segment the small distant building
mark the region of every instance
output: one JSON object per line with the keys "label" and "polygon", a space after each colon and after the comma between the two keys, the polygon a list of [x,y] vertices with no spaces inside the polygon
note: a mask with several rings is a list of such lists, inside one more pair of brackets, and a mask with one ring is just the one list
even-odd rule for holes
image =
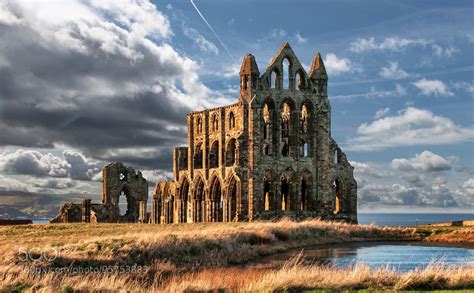
{"label": "small distant building", "polygon": [[321,55],[317,52],[308,74],[295,55],[289,44],[285,43],[261,75],[254,57],[251,53],[244,56],[240,72],[240,95],[236,103],[226,106],[198,111],[187,114],[188,146],[173,149],[173,166],[174,182],[157,182],[154,193],[151,214],[151,223],[225,222],[272,218],[284,216],[301,218],[310,217],[357,222],[357,183],[353,176],[353,168],[331,135],[331,109],[327,93],[328,77]]}
{"label": "small distant building", "polygon": [[[50,221],[52,223],[93,222],[106,222],[104,223],[119,222],[133,223],[138,222],[146,222],[146,206],[148,195],[148,183],[143,177],[140,171],[136,172],[133,168],[124,166],[121,162],[115,162],[103,167],[102,173],[102,203],[92,203],[90,199],[83,199],[80,204],[74,203],[67,203],[62,206],[58,215]],[[119,208],[121,201],[126,207],[122,214]]]}

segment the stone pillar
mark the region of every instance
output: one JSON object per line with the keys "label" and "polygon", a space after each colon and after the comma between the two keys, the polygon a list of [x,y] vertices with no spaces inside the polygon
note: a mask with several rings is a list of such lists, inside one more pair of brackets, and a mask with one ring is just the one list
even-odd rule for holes
{"label": "stone pillar", "polygon": [[146,201],[139,201],[139,220],[138,218],[139,223],[146,223],[147,218]]}
{"label": "stone pillar", "polygon": [[90,223],[91,209],[91,199],[83,199],[82,202],[82,222],[85,223]]}

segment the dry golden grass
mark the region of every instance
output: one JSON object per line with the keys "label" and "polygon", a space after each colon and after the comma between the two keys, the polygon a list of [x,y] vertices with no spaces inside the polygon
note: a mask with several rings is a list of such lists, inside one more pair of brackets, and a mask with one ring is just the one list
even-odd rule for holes
{"label": "dry golden grass", "polygon": [[[24,288],[48,288],[53,291],[63,288],[116,290],[121,289],[182,291],[187,290],[206,290],[214,288],[225,288],[231,290],[272,290],[276,288],[296,288],[307,284],[312,288],[380,288],[384,282],[391,288],[410,288],[414,278],[427,275],[438,278],[447,273],[463,277],[446,281],[450,288],[459,288],[472,281],[472,269],[430,268],[430,272],[436,271],[439,275],[433,276],[424,271],[414,275],[400,274],[388,270],[371,272],[368,268],[361,266],[348,270],[302,265],[298,263],[289,264],[278,270],[239,269],[230,267],[295,248],[323,244],[360,241],[421,240],[434,234],[412,228],[381,227],[309,220],[301,222],[282,220],[276,222],[189,224],[164,225],[112,224],[85,225],[79,224],[35,225],[0,227],[0,289]],[[123,267],[136,265],[145,266],[144,270],[124,273],[116,272],[95,272],[75,274],[54,271],[54,269],[79,267],[98,268],[116,265]],[[49,257],[55,256],[54,251],[60,252],[52,261],[23,260],[22,251],[42,253]],[[459,238],[472,233],[472,228],[468,231],[454,229],[438,232],[438,236],[452,234]],[[26,271],[32,267],[48,270],[41,274]],[[384,281],[372,278],[379,275]]]}

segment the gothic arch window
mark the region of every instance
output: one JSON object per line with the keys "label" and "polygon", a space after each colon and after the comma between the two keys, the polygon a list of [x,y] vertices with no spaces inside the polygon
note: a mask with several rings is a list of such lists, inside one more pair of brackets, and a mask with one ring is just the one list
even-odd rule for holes
{"label": "gothic arch window", "polygon": [[199,177],[194,191],[193,210],[193,218],[194,216],[193,222],[202,222],[204,218],[203,215],[203,207],[205,195],[204,187],[204,183],[202,179]]}
{"label": "gothic arch window", "polygon": [[307,210],[308,198],[308,185],[305,178],[303,178],[301,182],[301,202],[300,209],[303,210]]}
{"label": "gothic arch window", "polygon": [[308,145],[304,139],[303,138],[300,142],[300,156],[303,157],[308,157]]}
{"label": "gothic arch window", "polygon": [[290,79],[291,69],[291,63],[288,57],[285,57],[282,61],[282,81],[283,85],[282,88],[285,89],[291,89],[290,82],[291,84],[291,77]]}
{"label": "gothic arch window", "polygon": [[270,76],[269,84],[271,89],[276,89],[278,88],[279,76],[277,69],[276,68],[271,71]]}
{"label": "gothic arch window", "polygon": [[200,117],[198,117],[197,122],[197,132],[198,134],[202,133],[202,118]]}
{"label": "gothic arch window", "polygon": [[217,140],[212,143],[209,154],[209,168],[217,168],[219,164],[218,160],[219,152],[219,143]]}
{"label": "gothic arch window", "polygon": [[203,159],[203,154],[202,143],[198,143],[195,149],[194,158],[194,169],[199,169],[203,168],[203,162],[202,157]]}
{"label": "gothic arch window", "polygon": [[308,126],[309,114],[309,110],[307,106],[305,105],[303,105],[301,109],[300,126],[301,132],[305,134],[308,133]]}
{"label": "gothic arch window", "polygon": [[343,204],[343,199],[341,182],[337,179],[335,179],[333,183],[333,187],[334,199],[334,214],[338,214],[342,212],[343,210],[342,202]]}
{"label": "gothic arch window", "polygon": [[214,114],[212,120],[212,130],[214,131],[218,131],[219,127],[219,118],[217,114]]}
{"label": "gothic arch window", "polygon": [[291,113],[291,109],[288,103],[284,102],[281,114],[281,136],[282,138],[286,138],[289,137],[290,133],[290,123]]}
{"label": "gothic arch window", "polygon": [[270,117],[270,111],[267,103],[266,102],[263,108],[263,125],[264,123],[263,132],[263,138],[268,140],[270,127],[271,122]]}
{"label": "gothic arch window", "polygon": [[270,151],[269,153],[269,147],[268,143],[265,143],[263,146],[263,154],[265,155],[269,155]]}
{"label": "gothic arch window", "polygon": [[341,151],[338,147],[336,150],[335,148],[334,155],[334,164],[338,165],[341,164],[342,156]]}
{"label": "gothic arch window", "polygon": [[187,223],[188,216],[188,212],[189,186],[189,180],[185,179],[182,184],[180,190],[180,218],[179,222],[182,223]]}
{"label": "gothic arch window", "polygon": [[237,153],[238,151],[235,138],[233,138],[228,142],[226,152],[226,166],[228,167],[233,166],[236,162]]}
{"label": "gothic arch window", "polygon": [[290,185],[289,181],[285,178],[282,178],[281,183],[280,189],[281,193],[281,210],[289,210],[290,206]]}
{"label": "gothic arch window", "polygon": [[271,201],[270,188],[270,184],[266,178],[264,180],[264,189],[263,187],[264,193],[264,210],[267,211],[271,209]]}
{"label": "gothic arch window", "polygon": [[298,90],[302,91],[305,87],[305,83],[304,76],[302,72],[302,70],[299,70],[296,76],[297,78],[297,82]]}
{"label": "gothic arch window", "polygon": [[223,220],[223,198],[221,184],[219,179],[215,178],[210,188],[210,207],[211,219],[209,219],[213,222],[222,222]]}
{"label": "gothic arch window", "polygon": [[229,129],[231,129],[235,128],[235,117],[233,112],[230,112],[229,115]]}
{"label": "gothic arch window", "polygon": [[289,146],[287,142],[285,141],[282,147],[282,149],[281,153],[283,157],[285,157],[289,156]]}

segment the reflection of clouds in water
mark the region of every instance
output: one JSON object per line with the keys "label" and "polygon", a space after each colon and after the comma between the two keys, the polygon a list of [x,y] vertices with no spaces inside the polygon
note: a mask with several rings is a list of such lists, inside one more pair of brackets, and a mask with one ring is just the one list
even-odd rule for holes
{"label": "reflection of clouds in water", "polygon": [[371,268],[388,267],[401,271],[408,271],[417,268],[423,268],[434,263],[440,263],[446,265],[457,265],[474,266],[474,251],[462,248],[442,247],[419,246],[405,245],[377,245],[375,246],[354,248],[348,248],[353,251],[349,253],[346,251],[334,250],[340,253],[333,257],[329,263],[337,267],[349,267],[358,264],[364,264],[370,266]]}

